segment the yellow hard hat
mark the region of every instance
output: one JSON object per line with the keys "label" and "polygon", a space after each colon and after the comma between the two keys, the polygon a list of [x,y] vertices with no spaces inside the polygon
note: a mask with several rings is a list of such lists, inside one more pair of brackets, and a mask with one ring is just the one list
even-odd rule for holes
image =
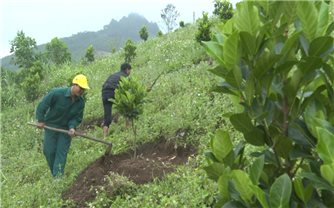
{"label": "yellow hard hat", "polygon": [[88,82],[86,76],[83,75],[83,74],[79,74],[75,76],[72,82],[74,84],[76,84],[80,86],[81,88],[86,89],[90,89],[88,85]]}

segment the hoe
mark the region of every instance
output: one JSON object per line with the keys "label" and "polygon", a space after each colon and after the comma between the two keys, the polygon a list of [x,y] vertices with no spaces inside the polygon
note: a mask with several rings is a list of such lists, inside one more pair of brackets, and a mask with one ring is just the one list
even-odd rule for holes
{"label": "hoe", "polygon": [[[78,136],[88,139],[93,141],[102,143],[108,145],[108,148],[106,150],[105,155],[109,155],[111,154],[112,144],[111,142],[108,142],[104,140],[98,139],[94,137],[83,134],[76,132],[75,131],[75,135]],[[44,128],[58,132],[64,133],[68,133],[68,130],[55,128],[54,127],[44,126]],[[33,123],[28,123],[28,124],[33,126],[37,126],[37,124]]]}

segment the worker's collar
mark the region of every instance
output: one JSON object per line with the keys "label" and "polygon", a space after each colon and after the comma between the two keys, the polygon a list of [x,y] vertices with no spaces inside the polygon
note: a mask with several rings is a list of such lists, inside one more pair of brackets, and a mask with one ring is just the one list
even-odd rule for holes
{"label": "worker's collar", "polygon": [[65,93],[65,97],[71,97],[71,87],[69,87]]}
{"label": "worker's collar", "polygon": [[127,78],[128,75],[125,71],[121,70],[122,75],[126,76]]}

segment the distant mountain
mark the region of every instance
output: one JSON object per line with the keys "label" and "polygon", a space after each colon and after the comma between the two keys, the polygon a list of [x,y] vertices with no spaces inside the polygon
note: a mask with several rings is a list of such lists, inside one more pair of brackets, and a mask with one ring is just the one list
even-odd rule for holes
{"label": "distant mountain", "polygon": [[[150,22],[144,17],[140,15],[135,13],[131,13],[126,17],[121,18],[119,21],[112,19],[110,23],[106,25],[100,30],[96,32],[80,32],[70,37],[58,38],[65,42],[69,49],[71,53],[72,57],[72,61],[78,61],[85,55],[87,47],[91,44],[93,45],[95,52],[97,56],[102,55],[108,54],[114,49],[118,49],[124,46],[125,42],[130,39],[136,42],[140,41],[139,30],[144,26],[146,26],[150,37],[155,37],[160,29],[156,23]],[[17,67],[9,63],[13,55],[5,57],[1,59],[1,66],[7,69],[15,70]],[[43,45],[38,45],[38,50],[43,51],[46,44],[41,44]]]}

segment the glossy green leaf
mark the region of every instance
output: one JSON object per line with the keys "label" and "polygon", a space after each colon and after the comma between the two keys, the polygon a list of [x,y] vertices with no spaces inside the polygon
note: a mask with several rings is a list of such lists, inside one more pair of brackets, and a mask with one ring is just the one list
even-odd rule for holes
{"label": "glossy green leaf", "polygon": [[324,179],[315,174],[316,173],[310,172],[302,172],[304,173],[300,173],[300,176],[308,179],[313,185],[316,189],[322,190],[326,190],[334,192],[334,188]]}
{"label": "glossy green leaf", "polygon": [[308,57],[309,45],[310,43],[309,42],[306,38],[304,34],[301,34],[299,38],[299,41],[302,47],[300,48],[304,50],[303,51]]}
{"label": "glossy green leaf", "polygon": [[322,59],[319,57],[312,57],[308,56],[310,57],[305,57],[299,64],[299,68],[305,76],[306,74],[311,73],[317,69],[319,69],[322,65]]}
{"label": "glossy green leaf", "polygon": [[307,125],[307,127],[314,137],[319,138],[318,132],[317,132],[316,128],[319,127],[326,129],[333,134],[334,132],[334,126],[326,120],[327,117],[325,113],[325,108],[322,103],[317,101],[313,101],[307,106],[304,114],[304,118]]}
{"label": "glossy green leaf", "polygon": [[225,86],[215,86],[211,88],[211,91],[221,93],[233,95],[237,95],[237,94],[233,89],[232,91],[231,87]]}
{"label": "glossy green leaf", "polygon": [[241,156],[238,155],[234,153],[236,152],[232,151],[225,157],[223,162],[226,167],[234,167],[236,163],[237,158]]}
{"label": "glossy green leaf", "polygon": [[333,187],[334,185],[334,163],[330,163],[332,164],[326,164],[321,166],[320,169],[322,177],[326,179]]}
{"label": "glossy green leaf", "polygon": [[217,159],[218,160],[222,162],[223,160],[233,149],[232,143],[229,136],[228,132],[223,131],[221,130],[217,130],[213,138],[212,139],[212,149],[213,153]]}
{"label": "glossy green leaf", "polygon": [[318,16],[318,25],[316,33],[317,36],[323,36],[325,33],[329,24],[329,19],[330,21],[329,14],[329,5],[326,3],[322,1],[321,4]]}
{"label": "glossy green leaf", "polygon": [[227,206],[225,205],[228,204],[232,201],[232,202],[236,202],[232,205],[236,205],[231,207],[233,207],[237,208],[237,207],[239,208],[240,207],[240,203],[244,201],[241,197],[241,196],[235,185],[234,179],[231,175],[231,180],[229,180],[228,189],[231,199],[231,201],[227,203],[223,206]]}
{"label": "glossy green leaf", "polygon": [[313,118],[315,117],[309,117],[308,115],[306,116],[305,117],[307,125],[308,128],[314,137],[318,138],[319,136],[317,130],[316,132],[316,127],[324,127],[322,128],[326,129],[332,133],[334,133],[334,126],[329,122],[323,119]]}
{"label": "glossy green leaf", "polygon": [[326,119],[325,106],[320,102],[316,100],[312,100],[314,101],[310,102],[306,109],[306,115],[312,118]]}
{"label": "glossy green leaf", "polygon": [[289,36],[285,43],[284,44],[282,51],[281,49],[281,54],[283,57],[287,57],[290,53],[291,51],[295,50],[295,48],[298,43],[299,38],[301,33],[299,30],[298,32],[296,32]]}
{"label": "glossy green leaf", "polygon": [[227,35],[231,35],[235,29],[234,26],[234,19],[232,18],[230,19],[226,22],[225,23],[223,29],[223,34]]}
{"label": "glossy green leaf", "polygon": [[313,192],[313,188],[309,183],[305,188],[302,182],[302,179],[298,178],[296,178],[293,180],[293,184],[294,190],[297,195],[304,203],[305,204],[309,201]]}
{"label": "glossy green leaf", "polygon": [[325,35],[329,36],[334,30],[334,22],[331,22],[327,28]]}
{"label": "glossy green leaf", "polygon": [[284,174],[277,178],[273,184],[270,189],[270,204],[272,208],[288,208],[289,206],[290,199],[292,190],[292,186],[291,181],[288,175],[286,174]]}
{"label": "glossy green leaf", "polygon": [[206,151],[205,153],[204,151],[205,158],[209,160],[209,161],[218,162],[219,162],[211,151]]}
{"label": "glossy green leaf", "polygon": [[237,70],[239,70],[239,78],[240,76],[240,70],[236,68],[232,69],[234,70],[229,71],[225,77],[225,81],[235,88],[239,88],[240,84],[240,80],[239,82],[236,76],[235,77],[234,69]]}
{"label": "glossy green leaf", "polygon": [[312,56],[316,56],[325,57],[328,55],[333,53],[334,49],[334,41],[332,37],[326,36],[328,37],[319,37],[313,40],[310,45],[309,50],[309,55]]}
{"label": "glossy green leaf", "polygon": [[240,33],[240,45],[242,48],[242,52],[252,57],[255,53],[256,55],[256,47],[255,42],[256,42],[254,37],[248,32],[243,31],[241,32]]}
{"label": "glossy green leaf", "polygon": [[[314,85],[309,85],[305,90],[304,94],[301,97],[302,98],[305,100],[302,102],[299,110],[304,112],[307,106],[309,106],[311,102],[314,102],[321,93],[326,90],[326,85],[322,85],[318,86]],[[309,90],[309,94],[307,97],[305,94],[308,93],[308,88]],[[318,84],[323,84],[321,83],[320,83]],[[317,81],[316,79],[315,81]],[[315,83],[314,81],[313,83]]]}
{"label": "glossy green leaf", "polygon": [[330,132],[324,128],[320,127],[316,127],[316,130],[318,138],[318,143],[316,147],[317,153],[318,151],[319,157],[324,161],[325,165],[326,163],[329,164],[334,163],[334,134]]}
{"label": "glossy green leaf", "polygon": [[276,65],[275,73],[278,74],[276,73],[283,74],[288,74],[293,67],[299,62],[295,61],[287,61],[285,62],[284,62],[281,64],[277,66]]}
{"label": "glossy green leaf", "polygon": [[224,165],[221,163],[213,162],[215,163],[213,163],[208,166],[206,166],[203,168],[206,172],[208,177],[211,179],[216,181],[223,173],[224,171]]}
{"label": "glossy green leaf", "polygon": [[302,180],[299,178],[295,178],[297,179],[293,180],[293,184],[294,190],[298,197],[305,203],[306,201],[304,193],[304,187],[302,183]]}
{"label": "glossy green leaf", "polygon": [[256,197],[260,203],[262,207],[263,208],[269,208],[268,201],[267,203],[266,193],[258,186],[253,186],[253,190]]}
{"label": "glossy green leaf", "polygon": [[224,50],[223,56],[225,65],[228,69],[232,69],[236,67],[239,58],[238,49],[238,40],[239,34],[238,32],[234,32],[232,35],[227,38],[226,37],[225,43],[223,46],[223,52]]}
{"label": "glossy green leaf", "polygon": [[253,97],[255,93],[255,80],[253,76],[251,74],[246,81],[245,88],[245,98],[247,102],[248,105],[251,105],[253,98]]}
{"label": "glossy green leaf", "polygon": [[270,51],[266,51],[262,53],[262,54],[258,59],[253,69],[254,76],[258,79],[260,80],[263,76],[271,70],[272,70],[273,65],[279,60],[280,56],[278,55],[273,55],[275,54],[268,52]]}
{"label": "glossy green leaf", "polygon": [[323,68],[325,72],[326,76],[328,76],[328,78],[331,82],[333,85],[334,79],[334,71],[333,67],[329,66],[331,65],[325,64],[324,63]]}
{"label": "glossy green leaf", "polygon": [[240,88],[240,87],[242,80],[242,73],[239,66],[235,66],[232,71],[233,73],[233,77],[235,81],[238,88]]}
{"label": "glossy green leaf", "polygon": [[229,117],[235,113],[240,113],[244,111],[244,106],[240,104],[241,100],[240,95],[235,95],[237,96],[231,95],[229,95],[229,98],[233,104],[234,108],[234,113],[230,114],[230,116]]}
{"label": "glossy green leaf", "polygon": [[216,33],[218,34],[214,34],[216,35],[214,36],[216,41],[220,44],[224,44],[224,40],[225,40],[224,36],[220,33]]}
{"label": "glossy green leaf", "polygon": [[[282,7],[283,11],[280,12],[280,10],[276,11],[280,14],[285,14],[279,17],[281,17],[280,20],[282,25],[287,24],[287,25],[293,23],[294,20],[296,16],[296,11],[298,3],[298,1],[284,1],[284,3],[280,2],[282,1],[277,1],[277,4],[282,4],[283,8]],[[277,9],[275,8],[277,7],[273,7],[273,10]]]}
{"label": "glossy green leaf", "polygon": [[243,133],[247,133],[251,131],[254,127],[252,123],[250,118],[246,112],[243,113],[235,114],[230,117],[230,120],[233,125],[235,129]]}
{"label": "glossy green leaf", "polygon": [[224,65],[223,56],[223,49],[222,45],[216,42],[212,41],[207,41],[209,42],[203,42],[204,47],[205,47],[208,54],[212,57],[216,59],[220,64]]}
{"label": "glossy green leaf", "polygon": [[220,193],[220,197],[221,196],[223,201],[226,202],[229,200],[230,200],[228,187],[228,183],[230,179],[229,174],[226,172],[220,176],[217,182],[218,184],[218,189]]}
{"label": "glossy green leaf", "polygon": [[234,146],[234,154],[238,156],[238,155],[242,155],[244,153],[245,147],[245,143],[241,141],[242,142],[238,142],[238,144]]}
{"label": "glossy green leaf", "polygon": [[298,1],[297,12],[297,16],[298,16],[300,20],[302,25],[302,29],[306,37],[309,41],[313,39],[315,37],[317,29],[317,23],[318,13],[314,4],[312,1],[300,1],[299,3]]}
{"label": "glossy green leaf", "polygon": [[310,149],[315,147],[316,141],[309,132],[305,123],[299,120],[295,120],[297,121],[290,122],[288,128],[288,137],[292,139],[296,144],[303,147],[303,149]]}
{"label": "glossy green leaf", "polygon": [[210,72],[220,77],[224,78],[228,72],[228,70],[224,67],[220,65],[217,66],[213,68],[209,69]]}
{"label": "glossy green leaf", "polygon": [[240,31],[245,31],[250,33],[250,34],[255,36],[259,30],[260,26],[260,20],[258,14],[258,10],[252,3],[248,2],[244,2],[243,4],[237,4],[237,12],[235,16],[235,24],[236,28]]}
{"label": "glossy green leaf", "polygon": [[281,2],[273,1],[262,1],[268,4],[266,11],[267,9],[267,15],[269,15],[273,21],[273,24],[278,24],[276,23],[282,19],[282,17],[281,19],[283,12],[285,15],[285,10],[286,4]]}
{"label": "glossy green leaf", "polygon": [[241,198],[246,201],[249,202],[250,202],[252,197],[254,194],[253,189],[254,185],[252,184],[248,175],[248,174],[241,170],[234,170],[231,172],[231,176],[233,179],[234,184],[236,189],[239,193]]}
{"label": "glossy green leaf", "polygon": [[252,127],[248,132],[244,133],[244,137],[247,142],[253,145],[257,146],[261,146],[265,144],[265,132],[261,129],[257,127]]}
{"label": "glossy green leaf", "polygon": [[275,137],[274,138],[274,142],[275,144],[274,148],[277,155],[286,159],[290,158],[289,157],[289,154],[291,151],[293,147],[293,144],[291,139],[283,135],[279,135]]}
{"label": "glossy green leaf", "polygon": [[264,162],[264,157],[263,155],[259,157],[253,162],[253,163],[250,168],[250,177],[254,185],[258,185],[259,181],[259,179],[263,170]]}

